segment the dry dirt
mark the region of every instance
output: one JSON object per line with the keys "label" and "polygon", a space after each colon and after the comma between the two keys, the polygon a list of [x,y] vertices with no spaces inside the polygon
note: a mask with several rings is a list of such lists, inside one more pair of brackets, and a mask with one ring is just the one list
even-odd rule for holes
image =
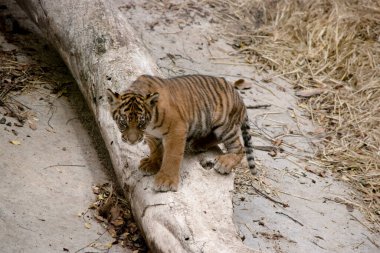
{"label": "dry dirt", "polygon": [[[259,150],[255,151],[259,174],[254,178],[245,170],[236,170],[236,187],[233,201],[234,205],[234,220],[245,244],[254,249],[266,252],[379,252],[378,234],[370,232],[380,229],[373,224],[369,224],[356,203],[361,203],[350,194],[352,190],[345,184],[334,179],[332,175],[312,159],[320,142],[318,138],[324,132],[319,126],[313,126],[306,112],[299,106],[294,91],[288,83],[273,73],[258,74],[253,67],[244,59],[237,60],[231,45],[223,39],[226,34],[235,32],[225,30],[226,24],[220,20],[212,7],[200,4],[196,1],[164,1],[160,2],[142,1],[128,1],[114,0],[138,33],[165,76],[188,74],[206,74],[222,76],[231,81],[243,78],[252,85],[251,89],[240,91],[249,109],[249,115],[253,132],[255,146],[274,147],[272,152]],[[250,186],[252,184],[262,193],[281,203],[276,203],[263,196]]]}
{"label": "dry dirt", "polygon": [[[0,91],[1,101],[8,84],[12,89],[4,100],[6,106],[0,106],[0,252],[8,253],[19,252],[133,252],[117,245],[112,245],[114,239],[108,234],[105,225],[97,222],[88,207],[97,199],[92,190],[92,185],[113,182],[112,168],[95,122],[86,105],[73,79],[57,53],[40,37],[39,32],[13,1],[0,1]],[[7,106],[26,119],[22,123],[11,113]]]}
{"label": "dry dirt", "polygon": [[[232,49],[220,35],[225,25],[213,17],[213,9],[188,0],[179,2],[171,1],[154,2],[113,0],[116,6],[127,16],[165,75],[169,76],[196,73],[223,76],[232,81],[244,77],[253,87],[240,91],[247,105],[252,107],[249,111],[255,145],[276,147],[272,152],[256,150],[258,174],[255,178],[243,170],[237,171],[234,199],[234,220],[244,243],[254,249],[269,252],[380,252],[379,235],[370,231],[378,229],[369,224],[350,195],[351,189],[335,179],[311,159],[318,145],[318,135],[324,132],[317,126],[313,126],[304,111],[297,104],[297,100],[290,85],[272,73],[259,76],[251,66],[229,55]],[[0,166],[2,174],[0,185],[0,240],[1,252],[104,252],[108,252],[104,247],[112,240],[103,227],[92,219],[90,214],[80,215],[94,201],[91,185],[111,180],[113,175],[95,125],[74,82],[58,57],[34,31],[30,34],[16,34],[14,43],[8,41],[4,32],[0,33],[0,51],[14,52],[17,61],[35,64],[45,68],[50,83],[37,83],[27,91],[12,93],[13,98],[26,105],[36,125],[36,130],[32,130],[27,123],[22,127],[15,126],[16,118],[2,115],[7,111],[0,107],[0,119],[4,117],[12,126],[0,125]],[[2,0],[0,4],[0,16],[10,9],[16,3]],[[11,13],[20,22],[30,23],[21,12]],[[279,202],[275,203],[256,192],[251,183],[264,194]],[[109,252],[128,252],[114,245]],[[20,46],[31,48],[28,52],[21,53]],[[96,247],[80,249],[96,241]],[[57,90],[51,90],[57,84],[61,84]]]}

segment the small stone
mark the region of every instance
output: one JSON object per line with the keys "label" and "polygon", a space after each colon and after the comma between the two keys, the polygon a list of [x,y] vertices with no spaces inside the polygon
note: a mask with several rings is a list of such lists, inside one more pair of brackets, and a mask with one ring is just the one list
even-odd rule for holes
{"label": "small stone", "polygon": [[6,122],[6,118],[4,117],[0,119],[0,124],[5,124]]}
{"label": "small stone", "polygon": [[19,133],[15,130],[13,129],[11,130],[14,135],[17,136],[18,134]]}
{"label": "small stone", "polygon": [[23,124],[21,123],[16,122],[15,121],[14,126],[20,127],[23,127]]}
{"label": "small stone", "polygon": [[65,151],[68,149],[65,147],[63,147],[62,150]]}
{"label": "small stone", "polygon": [[29,121],[29,128],[33,130],[36,130],[37,128],[36,122],[34,121]]}
{"label": "small stone", "polygon": [[12,126],[12,123],[11,122],[7,122],[6,125],[8,126]]}

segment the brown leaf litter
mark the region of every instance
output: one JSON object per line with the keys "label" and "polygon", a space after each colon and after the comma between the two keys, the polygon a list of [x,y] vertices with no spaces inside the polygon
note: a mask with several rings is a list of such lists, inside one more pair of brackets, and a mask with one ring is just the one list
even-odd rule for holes
{"label": "brown leaf litter", "polygon": [[133,216],[128,202],[123,198],[119,196],[111,184],[106,183],[101,185],[97,185],[92,187],[93,192],[96,196],[96,201],[91,204],[89,208],[94,210],[93,215],[95,219],[104,224],[108,232],[114,239],[113,244],[119,244],[130,249],[140,252],[147,252],[147,247],[137,225],[133,219]]}

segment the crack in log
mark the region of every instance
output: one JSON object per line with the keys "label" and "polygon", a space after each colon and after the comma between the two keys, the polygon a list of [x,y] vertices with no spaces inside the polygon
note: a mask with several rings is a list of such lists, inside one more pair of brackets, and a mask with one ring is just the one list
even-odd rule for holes
{"label": "crack in log", "polygon": [[147,205],[143,210],[141,217],[142,218],[144,217],[147,210],[148,209],[151,207],[153,207],[167,205],[167,203],[159,203],[157,204]]}
{"label": "crack in log", "polygon": [[41,0],[38,1],[38,2],[43,12],[45,17],[46,17],[47,25],[49,22],[49,20],[47,12],[44,7]]}

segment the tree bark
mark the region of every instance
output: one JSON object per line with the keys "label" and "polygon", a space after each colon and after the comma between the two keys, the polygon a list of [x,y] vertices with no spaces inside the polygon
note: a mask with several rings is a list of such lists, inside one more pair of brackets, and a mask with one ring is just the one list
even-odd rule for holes
{"label": "tree bark", "polygon": [[[232,220],[232,208],[231,193],[233,189],[233,175],[226,176],[220,175],[213,170],[205,170],[199,164],[200,157],[186,156],[181,169],[181,182],[178,192],[157,193],[152,190],[153,177],[144,177],[137,169],[138,161],[149,153],[144,145],[129,146],[122,142],[120,134],[110,114],[105,92],[107,88],[120,92],[128,88],[129,84],[141,74],[160,75],[157,67],[147,51],[137,37],[135,32],[112,2],[108,0],[66,0],[62,1],[46,0],[17,0],[22,7],[60,54],[76,80],[96,119],[110,155],[117,178],[131,204],[134,216],[143,232],[149,247],[155,252],[253,252],[242,244]],[[212,157],[211,152],[202,156]]]}

